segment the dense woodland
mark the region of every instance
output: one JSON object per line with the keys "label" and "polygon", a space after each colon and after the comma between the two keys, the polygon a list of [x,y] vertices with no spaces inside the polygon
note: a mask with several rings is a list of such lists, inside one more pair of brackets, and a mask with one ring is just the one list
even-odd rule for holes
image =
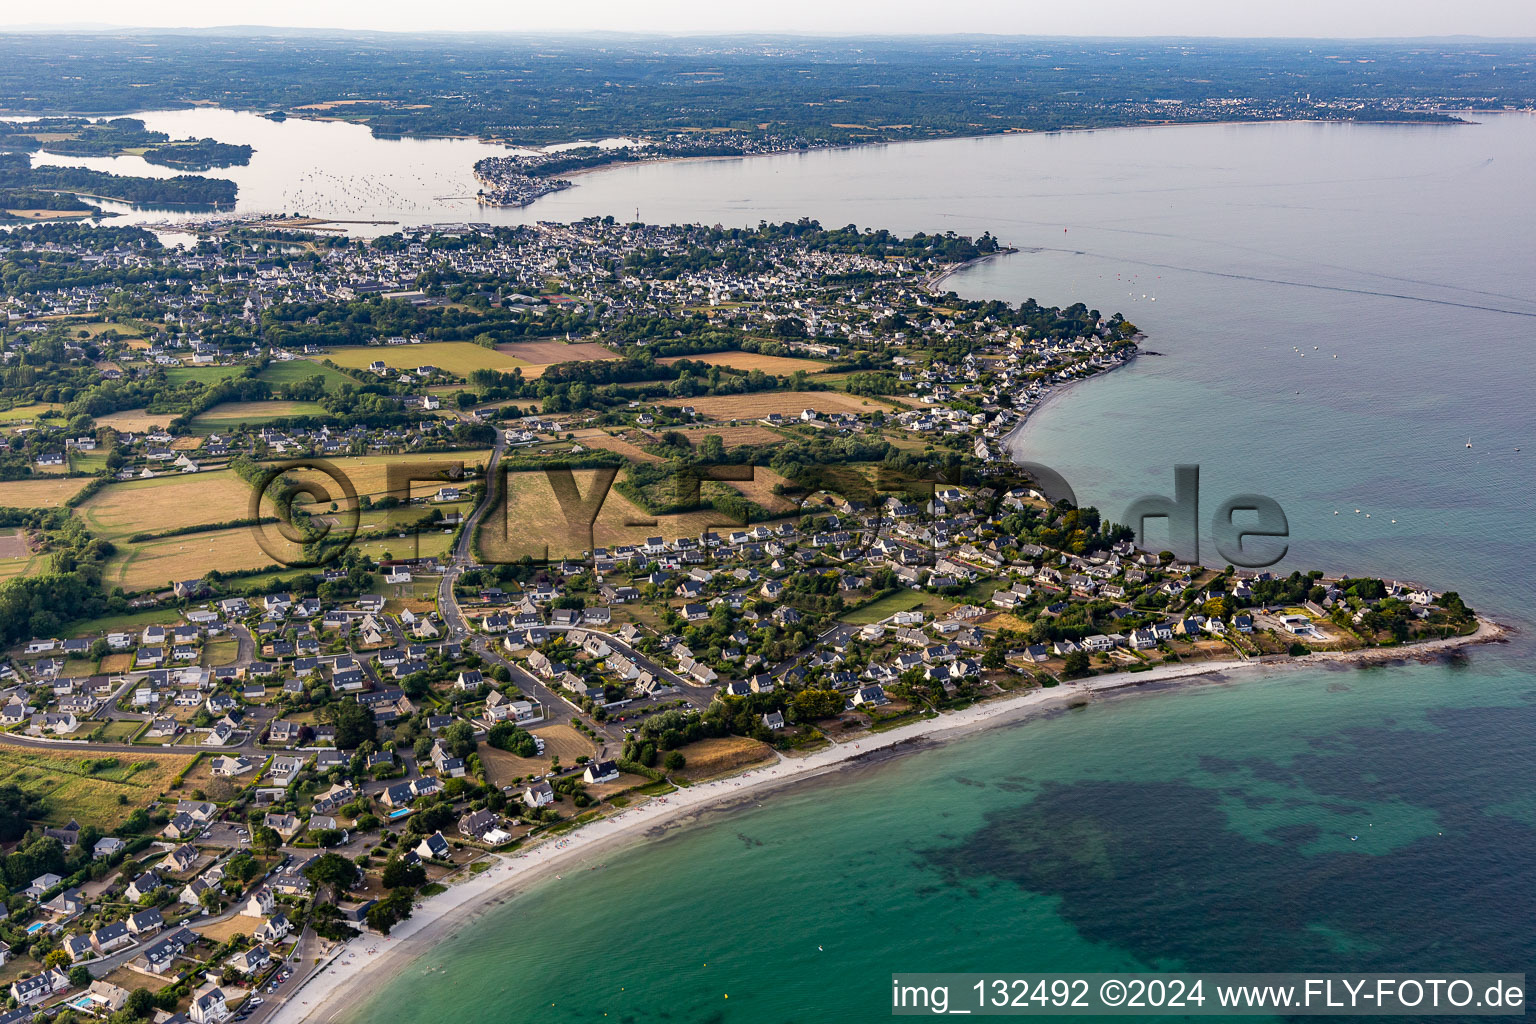
{"label": "dense woodland", "polygon": [[118,175],[80,167],[32,166],[28,155],[19,153],[0,153],[0,204],[16,208],[8,193],[53,190],[153,207],[208,208],[233,205],[237,189],[231,180],[193,175],[179,175],[165,179]]}
{"label": "dense woodland", "polygon": [[[237,108],[286,110],[339,99],[352,101],[344,116],[366,120],[379,133],[469,133],[539,144],[603,134],[651,133],[710,128],[819,144],[1141,123],[1306,116],[1369,119],[1439,118],[1432,105],[1477,108],[1536,102],[1536,49],[1527,43],[1465,42],[1424,46],[1390,42],[1330,42],[1326,51],[1304,41],[1091,41],[997,37],[828,40],[789,38],[536,38],[487,34],[408,37],[371,33],[299,35],[263,30],[203,33],[15,34],[0,40],[0,97],[11,110],[120,113],[206,100]],[[733,139],[716,139],[703,145],[729,149]]]}

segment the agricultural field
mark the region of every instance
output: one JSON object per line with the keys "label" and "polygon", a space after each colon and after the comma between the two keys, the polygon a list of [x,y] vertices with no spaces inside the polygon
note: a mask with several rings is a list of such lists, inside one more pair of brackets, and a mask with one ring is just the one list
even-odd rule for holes
{"label": "agricultural field", "polygon": [[[621,436],[617,437],[609,434],[604,430],[593,428],[574,432],[576,441],[585,448],[612,451],[622,455],[627,459],[638,462],[662,462],[661,458],[643,450],[640,446]],[[646,442],[646,437],[637,430],[628,433]]]}
{"label": "agricultural field", "polygon": [[[303,557],[299,546],[282,542],[276,524],[264,528],[240,527],[139,542],[123,549],[104,566],[103,583],[108,590],[120,585],[129,592],[170,587],[174,581],[200,578],[212,567],[228,572],[254,569],[277,564],[279,559],[295,562]],[[262,545],[262,538],[267,538],[271,554]]]}
{"label": "agricultural field", "polygon": [[591,548],[641,543],[649,536],[697,536],[706,530],[740,528],[713,510],[655,517],[649,516],[615,489],[606,495],[590,527],[583,520],[590,519],[596,470],[573,470],[572,475],[585,512],[574,508],[569,515],[561,508],[548,475],[539,471],[512,473],[507,475],[507,498],[488,511],[475,539],[482,558],[510,561],[527,555],[536,559],[578,556]]}
{"label": "agricultural field", "polygon": [[48,556],[32,552],[27,539],[25,531],[19,529],[0,531],[0,580],[41,572],[48,564]]}
{"label": "agricultural field", "polygon": [[376,560],[435,557],[447,557],[453,537],[453,530],[434,530],[429,532],[408,533],[403,536],[396,533],[375,537],[360,532],[353,543],[352,548]]}
{"label": "agricultural field", "polygon": [[56,403],[34,403],[27,405],[17,406],[4,410],[0,410],[0,426],[11,426],[33,422],[47,412],[58,411],[64,407]]}
{"label": "agricultural field", "polygon": [[244,519],[250,516],[251,487],[230,469],[192,474],[175,474],[108,484],[81,505],[77,511],[87,528],[95,535],[112,540],[119,540],[138,533],[161,532],[190,526]]}
{"label": "agricultural field", "polygon": [[[109,830],[119,826],[136,808],[144,807],[169,789],[170,782],[191,762],[191,756],[142,753],[94,756],[31,748],[5,743],[0,745],[0,785],[12,783],[47,802],[43,820],[53,825],[73,819]],[[119,803],[119,796],[126,797],[126,802]]]}
{"label": "agricultural field", "polygon": [[812,359],[769,355],[744,351],[725,351],[720,352],[662,358],[656,361],[663,365],[671,365],[679,361],[685,360],[744,371],[756,370],[780,376],[786,376],[801,370],[809,374],[819,373],[827,369],[831,363]]}
{"label": "agricultural field", "polygon": [[711,434],[719,435],[726,449],[748,446],[780,444],[786,439],[786,435],[777,432],[773,429],[762,425],[754,423],[734,426],[713,424],[683,428],[683,431],[694,445],[702,444],[703,436]]}
{"label": "agricultural field", "polygon": [[231,432],[245,425],[256,426],[279,419],[310,416],[322,417],[329,414],[320,404],[313,402],[271,400],[267,401],[222,403],[197,416],[191,423],[193,431],[201,433]]}
{"label": "agricultural field", "polygon": [[163,330],[168,326],[162,322],[124,319],[116,322],[105,322],[93,321],[72,323],[68,325],[70,332],[77,336],[83,332],[94,338],[105,334],[114,332],[125,340],[137,338],[147,333]]}
{"label": "agricultural field", "polygon": [[486,368],[507,372],[516,367],[529,365],[523,360],[470,342],[429,342],[421,344],[389,346],[344,346],[326,350],[323,357],[343,368],[366,369],[373,361],[380,361],[395,370],[414,370],[417,366],[430,365],[462,378],[475,369]]}
{"label": "agricultural field", "polygon": [[786,478],[765,466],[753,466],[753,478],[748,481],[730,481],[722,484],[735,490],[771,514],[779,516],[797,514],[800,507],[798,503],[775,493],[773,489],[778,485],[790,485]]}
{"label": "agricultural field", "polygon": [[334,391],[344,384],[356,383],[351,377],[333,368],[311,360],[296,359],[285,361],[273,361],[257,375],[257,379],[276,385],[298,383],[318,375],[324,378],[326,391]]}
{"label": "agricultural field", "polygon": [[719,420],[744,419],[757,419],[773,413],[796,417],[805,409],[813,409],[820,413],[871,413],[877,411],[889,412],[894,406],[884,400],[848,395],[840,392],[776,391],[747,394],[666,399],[658,404],[676,407],[692,406],[701,416]]}
{"label": "agricultural field", "polygon": [[243,372],[243,367],[235,366],[183,366],[165,367],[164,372],[169,382],[177,385],[190,381],[208,384],[236,376]]}
{"label": "agricultural field", "polygon": [[89,482],[83,478],[40,477],[29,479],[0,482],[0,507],[23,508],[48,508],[59,507]]}
{"label": "agricultural field", "polygon": [[506,342],[496,346],[496,351],[530,364],[534,369],[525,369],[524,377],[536,377],[542,372],[541,367],[566,362],[605,360],[621,358],[617,353],[603,345],[591,342],[564,342],[556,340]]}
{"label": "agricultural field", "polygon": [[[358,494],[378,498],[384,496],[388,490],[388,466],[421,467],[429,463],[462,463],[466,471],[477,466],[483,467],[490,457],[490,449],[477,449],[449,452],[400,454],[330,458],[325,460],[346,476]],[[436,492],[444,481],[423,480],[411,482],[411,496],[424,497]],[[338,488],[333,484],[327,489],[334,491]]]}
{"label": "agricultural field", "polygon": [[[212,566],[227,571],[241,571],[302,561],[302,546],[287,540],[280,523],[260,526],[245,526],[153,539],[125,546],[105,566],[104,583],[108,588],[121,586],[130,592],[169,586],[173,581],[202,577]],[[419,533],[389,529],[386,512],[370,512],[359,515],[359,531],[353,544],[358,550],[376,558],[428,557],[446,555],[452,538],[451,531],[440,529]],[[420,509],[412,509],[412,518]]]}
{"label": "agricultural field", "polygon": [[47,557],[43,555],[37,555],[24,558],[10,558],[0,559],[0,582],[22,576],[39,574],[46,570],[48,563]]}
{"label": "agricultural field", "polygon": [[686,760],[685,768],[675,773],[691,781],[697,781],[732,772],[773,759],[775,755],[772,748],[763,742],[745,737],[731,736],[702,739],[678,748]]}
{"label": "agricultural field", "polygon": [[150,413],[142,409],[124,410],[101,416],[95,417],[95,423],[100,428],[109,428],[119,432],[141,433],[150,431],[154,427],[164,428],[177,415],[173,413]]}
{"label": "agricultural field", "polygon": [[531,758],[522,758],[485,744],[480,745],[479,752],[485,764],[490,782],[495,785],[507,785],[514,778],[543,773],[549,769],[552,757],[559,757],[561,765],[574,765],[581,756],[595,757],[596,749],[592,742],[567,724],[534,727],[528,731],[545,741],[545,755]]}

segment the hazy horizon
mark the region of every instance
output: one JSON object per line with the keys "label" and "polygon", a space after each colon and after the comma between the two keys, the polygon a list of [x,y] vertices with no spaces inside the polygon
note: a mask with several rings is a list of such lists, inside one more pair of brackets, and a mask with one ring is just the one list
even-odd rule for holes
{"label": "hazy horizon", "polygon": [[132,16],[125,18],[123,5],[109,0],[72,0],[54,9],[57,18],[0,24],[0,31],[42,31],[265,29],[280,31],[374,31],[423,34],[463,32],[534,35],[605,33],[652,35],[784,35],[862,37],[972,35],[1097,38],[1365,39],[1536,38],[1536,5],[1518,0],[1471,0],[1451,7],[1432,0],[1297,0],[1285,5],[1233,5],[1223,0],[1174,0],[1156,7],[1131,0],[1089,0],[1070,6],[1031,0],[958,0],[936,13],[931,5],[905,0],[884,3],[868,0],[829,4],[816,0],[785,0],[771,7],[692,0],[665,0],[642,7],[617,0],[574,0],[554,6],[522,5],[514,9],[485,0],[471,0],[426,11],[402,0],[310,2],[273,0],[260,8],[260,21],[231,20],[229,9],[185,0],[148,0],[131,5]]}
{"label": "hazy horizon", "polygon": [[1150,33],[1142,35],[986,31],[975,30],[929,33],[892,31],[880,32],[797,31],[786,29],[715,29],[652,31],[621,29],[549,28],[545,29],[381,28],[335,25],[293,25],[253,23],[194,25],[152,25],[98,22],[34,23],[0,24],[0,33],[37,34],[86,34],[112,32],[187,34],[249,33],[360,34],[398,35],[402,37],[463,36],[526,38],[696,39],[722,38],[832,40],[926,40],[978,38],[1083,41],[1142,41],[1327,42],[1536,42],[1536,29],[1529,34],[1497,35],[1474,33],[1440,33],[1349,35],[1296,34],[1224,35],[1209,33]]}

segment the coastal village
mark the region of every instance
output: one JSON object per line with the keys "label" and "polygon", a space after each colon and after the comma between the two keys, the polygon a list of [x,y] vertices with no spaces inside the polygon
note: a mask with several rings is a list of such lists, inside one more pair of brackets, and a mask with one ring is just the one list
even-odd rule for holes
{"label": "coastal village", "polygon": [[[90,568],[91,615],[28,605],[0,671],[1,982],[8,986],[1,1024],[56,1010],[54,1019],[267,1020],[359,935],[386,936],[422,902],[592,825],[747,770],[787,764],[984,704],[1186,667],[1266,664],[1466,636],[1478,622],[1458,596],[1404,581],[1216,567],[1137,545],[1135,532],[1017,472],[1007,438],[1053,392],[1136,357],[1138,333],[1123,317],[1083,309],[963,302],[940,286],[953,266],[998,252],[996,243],[794,226],[750,232],[592,222],[507,229],[445,224],[363,246],[249,225],[185,250],[108,232],[3,239],[0,257],[33,268],[0,298],[6,316],[0,364],[13,406],[4,426],[16,581],[66,564]],[[355,492],[295,487],[277,509],[251,502],[252,483],[296,476],[322,458]],[[288,556],[247,539],[277,525],[290,528]],[[60,487],[28,510],[20,496],[39,485]]]}

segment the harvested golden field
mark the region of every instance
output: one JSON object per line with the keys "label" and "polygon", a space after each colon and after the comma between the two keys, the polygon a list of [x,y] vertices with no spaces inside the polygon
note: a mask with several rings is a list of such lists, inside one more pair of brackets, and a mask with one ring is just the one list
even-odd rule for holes
{"label": "harvested golden field", "polygon": [[50,563],[49,556],[40,554],[24,557],[6,558],[0,559],[0,582],[22,576],[39,574],[47,570]]}
{"label": "harvested golden field", "polygon": [[[600,429],[594,428],[575,432],[575,438],[583,447],[601,449],[618,453],[633,461],[644,462],[657,462],[664,461],[657,456],[645,451],[635,443],[622,437],[615,437]],[[643,441],[650,440],[637,430],[628,432],[632,436],[637,437]]]}
{"label": "harvested golden field", "polygon": [[[383,496],[388,490],[388,467],[393,466],[405,466],[425,474],[427,465],[434,463],[462,463],[466,471],[489,461],[490,451],[483,449],[465,451],[331,458],[325,460],[345,475],[360,496],[366,494],[375,498]],[[427,496],[438,491],[443,482],[424,479],[410,484],[413,497]],[[328,484],[327,489],[334,493],[340,488],[335,484]],[[302,480],[314,474],[306,472],[298,475]]]}
{"label": "harvested golden field", "polygon": [[[190,763],[192,755],[173,755],[149,753],[82,755],[5,743],[0,745],[0,785],[13,784],[45,801],[44,821],[61,824],[72,818],[108,830],[122,823],[135,809],[145,807],[167,790],[172,779]],[[126,797],[126,803],[118,803],[119,794]]]}
{"label": "harvested golden field", "polygon": [[803,409],[812,409],[822,414],[835,413],[871,413],[875,411],[890,411],[892,405],[884,400],[852,396],[839,392],[780,391],[681,399],[666,399],[658,404],[676,407],[691,406],[702,416],[720,420],[743,419],[757,419],[777,412],[786,417],[798,417]]}
{"label": "harvested golden field", "polygon": [[47,508],[58,507],[84,487],[88,481],[83,478],[44,478],[38,478],[0,482],[0,507],[23,508]]}
{"label": "harvested golden field", "polygon": [[683,360],[708,364],[744,371],[756,370],[785,377],[799,370],[809,374],[820,373],[832,364],[822,361],[811,359],[769,355],[744,351],[724,351],[703,354],[669,357],[656,360],[663,365],[670,365]]}
{"label": "harvested golden field", "polygon": [[121,411],[94,418],[98,427],[108,428],[121,432],[141,433],[150,431],[154,427],[165,427],[176,415],[168,413],[150,413],[142,409]]}
{"label": "harvested golden field", "polygon": [[81,505],[77,511],[88,529],[98,536],[116,541],[138,533],[159,532],[190,526],[244,519],[250,517],[251,487],[231,470],[170,475],[108,484]]}
{"label": "harvested golden field", "polygon": [[[425,533],[409,533],[403,537],[393,534],[382,537],[369,537],[360,533],[353,543],[354,549],[377,560],[435,557],[444,557],[448,555],[452,540],[452,531],[439,530]],[[423,602],[428,607],[433,607],[432,602]],[[413,610],[424,610],[419,607]]]}
{"label": "harvested golden field", "polygon": [[228,571],[254,569],[276,564],[278,560],[261,545],[260,538],[267,537],[272,550],[285,560],[298,560],[303,556],[298,546],[282,543],[276,525],[263,527],[240,527],[146,541],[125,547],[107,563],[103,575],[104,585],[109,589],[120,585],[130,592],[169,587],[174,581],[200,578],[212,568]]}
{"label": "harvested golden field", "polygon": [[507,474],[507,500],[499,502],[486,515],[475,540],[483,558],[510,561],[527,555],[537,559],[571,557],[593,548],[642,543],[649,536],[697,536],[706,530],[740,528],[719,513],[707,511],[651,518],[616,490],[610,490],[597,506],[601,495],[595,486],[598,470],[573,470],[572,477],[577,493],[568,499],[572,507],[563,510],[548,474],[535,471]]}
{"label": "harvested golden field", "polygon": [[703,739],[679,748],[686,760],[685,767],[676,773],[692,782],[740,770],[752,765],[773,759],[774,753],[771,747],[764,743],[750,738],[735,736]]}
{"label": "harvested golden field", "polygon": [[528,731],[546,741],[544,756],[529,758],[522,758],[482,743],[478,751],[486,766],[489,779],[493,785],[507,785],[515,778],[544,773],[550,768],[552,757],[559,757],[561,765],[574,765],[581,756],[595,757],[596,749],[591,742],[571,726],[562,724],[542,727],[536,726]]}
{"label": "harvested golden field", "polygon": [[[603,345],[591,342],[575,342],[569,343],[556,340],[542,340],[504,343],[496,346],[496,351],[537,366],[550,365],[563,362],[607,360],[620,358],[619,354]],[[530,373],[525,369],[525,377]]]}
{"label": "harvested golden field", "polygon": [[21,576],[37,574],[43,572],[47,567],[47,561],[40,556],[18,558],[8,558],[0,559],[0,582]]}
{"label": "harvested golden field", "polygon": [[13,217],[30,220],[49,220],[78,219],[92,216],[91,211],[68,211],[56,210],[8,208],[4,211]]}
{"label": "harvested golden field", "polygon": [[190,427],[196,432],[211,433],[229,432],[239,429],[242,425],[251,427],[281,419],[327,415],[326,411],[318,402],[270,400],[264,401],[222,403],[195,417]]}
{"label": "harvested golden field", "polygon": [[728,449],[744,446],[754,446],[779,444],[785,441],[785,436],[768,427],[755,423],[735,426],[714,424],[685,428],[684,431],[695,446],[702,443],[703,437],[710,434],[720,435],[723,444]]}
{"label": "harvested golden field", "polygon": [[343,368],[365,369],[376,360],[395,370],[413,370],[420,366],[431,365],[456,376],[465,377],[474,369],[484,368],[506,371],[524,365],[525,376],[529,372],[523,360],[493,349],[467,342],[428,342],[413,345],[377,346],[346,346],[326,350],[323,357]]}
{"label": "harvested golden field", "polygon": [[795,502],[773,492],[775,485],[789,485],[789,480],[765,466],[753,466],[753,479],[749,481],[732,481],[726,484],[773,515],[787,515],[797,512],[800,506]]}
{"label": "harvested golden field", "polygon": [[[228,469],[190,474],[177,473],[147,479],[110,483],[77,510],[86,526],[96,535],[117,541],[139,533],[157,533],[197,525],[220,523],[251,518],[252,489],[243,479]],[[478,450],[458,453],[412,454],[325,459],[349,480],[360,496],[382,497],[387,491],[387,468],[393,464],[423,468],[430,463],[463,463],[467,468],[486,462],[490,452]],[[341,485],[316,470],[295,470],[292,477],[300,483],[315,481],[339,504],[345,505]],[[433,493],[443,484],[425,480],[411,483],[411,494],[418,497]],[[234,532],[221,530],[218,534],[186,535],[180,538],[185,544]],[[273,514],[269,503],[259,509],[260,516]],[[0,484],[0,499],[4,496],[8,484]],[[206,566],[190,576],[201,576]],[[207,540],[198,547],[207,552]]]}

